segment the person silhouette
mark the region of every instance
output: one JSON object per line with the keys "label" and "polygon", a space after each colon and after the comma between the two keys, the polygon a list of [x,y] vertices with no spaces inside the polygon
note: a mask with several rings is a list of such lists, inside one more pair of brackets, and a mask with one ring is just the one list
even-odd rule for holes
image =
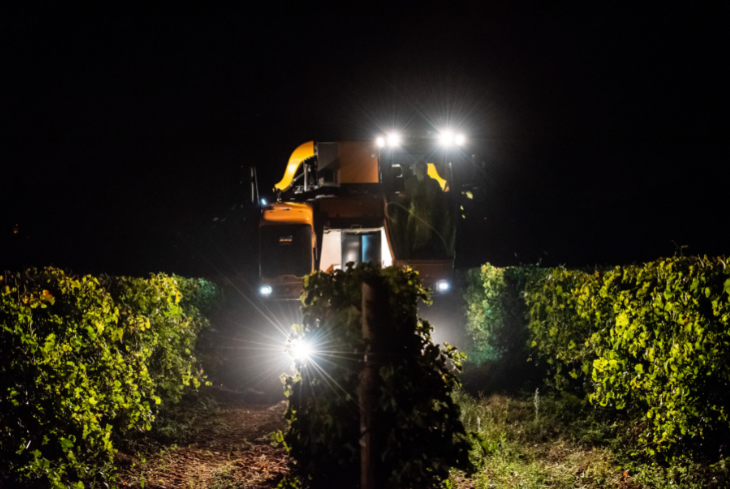
{"label": "person silhouette", "polygon": [[414,175],[405,182],[405,195],[404,206],[408,209],[407,232],[407,247],[412,258],[417,258],[428,253],[433,247],[436,229],[436,219],[441,199],[441,188],[438,182],[427,174],[428,166],[425,161],[420,160],[413,165]]}

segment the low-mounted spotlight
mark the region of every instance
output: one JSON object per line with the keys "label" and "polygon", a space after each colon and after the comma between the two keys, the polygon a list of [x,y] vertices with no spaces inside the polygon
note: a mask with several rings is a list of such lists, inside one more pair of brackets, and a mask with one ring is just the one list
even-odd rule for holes
{"label": "low-mounted spotlight", "polygon": [[313,350],[310,344],[302,339],[299,339],[292,342],[289,352],[290,355],[294,360],[305,361],[309,359],[312,356]]}
{"label": "low-mounted spotlight", "polygon": [[396,147],[400,145],[401,141],[401,137],[399,134],[395,133],[391,133],[387,135],[387,142],[388,146],[392,147]]}
{"label": "low-mounted spotlight", "polygon": [[386,142],[384,137],[377,137],[376,140],[376,144],[378,148],[382,148],[385,147]]}
{"label": "low-mounted spotlight", "polygon": [[436,287],[439,292],[446,292],[448,291],[450,287],[449,282],[445,280],[442,280],[437,282]]}
{"label": "low-mounted spotlight", "polygon": [[264,285],[260,287],[259,291],[262,296],[268,296],[272,294],[273,290],[274,289],[270,286],[268,285]]}

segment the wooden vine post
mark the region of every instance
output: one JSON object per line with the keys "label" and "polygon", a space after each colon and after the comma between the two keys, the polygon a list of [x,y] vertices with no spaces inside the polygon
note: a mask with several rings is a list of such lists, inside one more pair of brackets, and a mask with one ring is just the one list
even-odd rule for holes
{"label": "wooden vine post", "polygon": [[379,399],[379,369],[382,364],[387,347],[386,339],[389,320],[389,297],[387,285],[381,277],[374,277],[364,281],[362,285],[362,333],[365,346],[364,367],[360,374],[359,392],[360,414],[361,476],[360,489],[374,489],[383,487],[382,481],[378,480],[382,477],[382,472],[379,468],[380,457],[379,456],[382,443],[378,436],[378,431],[377,421],[373,415]]}

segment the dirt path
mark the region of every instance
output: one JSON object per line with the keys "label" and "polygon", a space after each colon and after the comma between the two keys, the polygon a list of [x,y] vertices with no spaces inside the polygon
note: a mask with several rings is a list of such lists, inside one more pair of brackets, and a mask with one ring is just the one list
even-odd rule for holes
{"label": "dirt path", "polygon": [[[169,439],[181,440],[178,446],[156,441],[153,436],[129,443],[128,454],[118,453],[116,459],[122,488],[192,488],[199,489],[250,488],[274,488],[287,470],[287,456],[284,448],[271,446],[270,433],[285,428],[282,385],[279,376],[289,369],[290,361],[283,351],[285,338],[261,312],[285,305],[278,322],[290,325],[299,305],[255,304],[231,292],[225,308],[217,311],[211,319],[212,327],[204,331],[198,341],[198,355],[214,387],[208,387],[205,394],[215,400],[217,407],[200,406],[193,401],[183,401],[179,407],[179,418]],[[157,428],[164,432],[166,423],[162,420]]]}
{"label": "dirt path", "polygon": [[247,404],[239,399],[222,403],[215,413],[199,421],[195,435],[183,446],[168,446],[134,457],[120,453],[115,458],[120,471],[121,487],[130,488],[208,488],[212,489],[235,488],[274,488],[286,471],[287,457],[284,448],[271,446],[270,433],[284,427],[283,415],[285,410],[285,402],[272,405]]}

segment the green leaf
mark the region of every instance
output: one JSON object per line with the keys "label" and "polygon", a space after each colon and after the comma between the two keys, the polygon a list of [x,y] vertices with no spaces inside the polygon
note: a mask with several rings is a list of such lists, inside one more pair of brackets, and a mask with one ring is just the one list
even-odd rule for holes
{"label": "green leaf", "polygon": [[629,325],[629,319],[627,314],[626,313],[622,313],[617,316],[616,321],[616,325],[620,327],[624,327]]}
{"label": "green leaf", "polygon": [[73,448],[74,444],[71,440],[63,437],[59,439],[59,441],[63,450],[65,451],[70,449]]}

